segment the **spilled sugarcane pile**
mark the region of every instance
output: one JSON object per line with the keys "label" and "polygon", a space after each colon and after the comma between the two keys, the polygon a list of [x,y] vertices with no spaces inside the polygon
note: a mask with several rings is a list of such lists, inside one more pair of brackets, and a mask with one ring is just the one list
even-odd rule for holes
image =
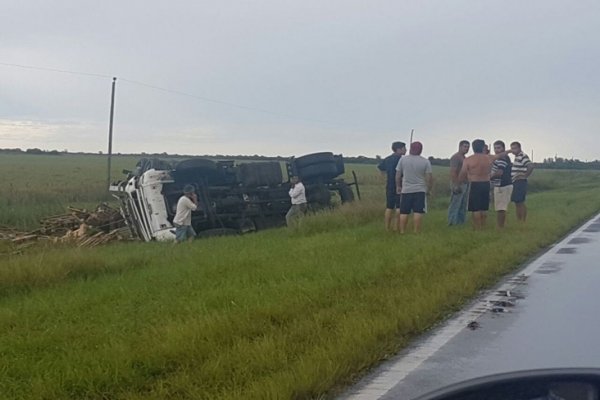
{"label": "spilled sugarcane pile", "polygon": [[20,247],[26,247],[35,241],[46,240],[55,243],[70,243],[82,247],[91,247],[114,241],[131,240],[131,235],[119,210],[110,206],[103,202],[93,211],[68,206],[68,213],[47,217],[41,220],[39,229],[27,232],[23,232],[9,227],[0,227],[0,240],[6,240]]}

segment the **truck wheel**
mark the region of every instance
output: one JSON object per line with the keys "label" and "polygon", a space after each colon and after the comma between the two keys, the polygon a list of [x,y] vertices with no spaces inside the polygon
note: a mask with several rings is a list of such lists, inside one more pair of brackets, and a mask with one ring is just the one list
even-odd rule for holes
{"label": "truck wheel", "polygon": [[298,172],[299,176],[303,179],[309,179],[313,178],[320,177],[326,180],[332,179],[338,176],[338,170],[337,166],[335,162],[326,162],[324,163],[314,164],[299,169]]}
{"label": "truck wheel", "polygon": [[322,152],[310,154],[296,158],[293,161],[297,169],[303,169],[303,168],[314,164],[327,163],[331,163],[335,162],[333,153],[329,152]]}
{"label": "truck wheel", "polygon": [[175,170],[178,171],[193,169],[205,170],[212,171],[216,170],[216,163],[211,160],[200,158],[195,158],[191,159],[183,160],[175,165]]}
{"label": "truck wheel", "polygon": [[342,184],[339,188],[339,190],[338,190],[342,204],[355,201],[354,200],[354,193],[349,185],[346,184]]}
{"label": "truck wheel", "polygon": [[345,172],[345,166],[344,162],[343,157],[342,155],[338,155],[334,156],[336,164],[338,176],[344,174]]}
{"label": "truck wheel", "polygon": [[190,183],[199,182],[199,179],[204,179],[210,185],[214,185],[219,184],[222,180],[221,171],[217,170],[217,166],[215,162],[211,160],[200,158],[194,158],[181,161],[176,165],[172,174],[176,181],[182,183]]}
{"label": "truck wheel", "polygon": [[331,204],[331,193],[325,184],[318,184],[316,185],[311,185],[307,186],[306,190],[306,194],[308,202],[313,205],[318,205],[322,207],[329,207]]}

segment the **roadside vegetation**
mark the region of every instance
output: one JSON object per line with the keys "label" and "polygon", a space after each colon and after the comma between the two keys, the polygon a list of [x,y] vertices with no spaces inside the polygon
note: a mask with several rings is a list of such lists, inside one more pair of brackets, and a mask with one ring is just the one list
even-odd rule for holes
{"label": "roadside vegetation", "polygon": [[[106,157],[99,156],[63,155],[59,156],[20,154],[2,154],[0,158],[0,169],[3,173],[2,186],[0,193],[0,225],[8,226],[22,230],[34,229],[41,218],[64,213],[67,206],[87,207],[92,208],[102,201],[111,199],[107,192],[107,180]],[[122,178],[121,169],[133,169],[138,158],[114,156],[113,161],[113,178]]]}
{"label": "roadside vegetation", "polygon": [[[89,249],[40,244],[23,255],[0,257],[0,391],[6,399],[307,399],[329,397],[380,360],[404,347],[408,341],[435,325],[479,292],[599,210],[598,172],[535,172],[531,182],[530,220],[525,227],[516,225],[513,208],[509,212],[509,227],[503,232],[495,231],[491,214],[487,231],[475,233],[469,227],[453,228],[446,227],[446,168],[435,169],[437,184],[422,234],[401,236],[383,231],[383,182],[372,165],[354,166],[362,183],[364,201],[305,218],[295,229],[276,229],[237,237],[215,238],[177,246],[161,243],[125,243]],[[72,176],[46,188],[78,193],[82,185],[72,185]],[[102,184],[103,164],[97,163],[93,173]],[[55,166],[47,164],[43,175],[49,180]],[[64,198],[57,194],[57,203],[64,206]],[[122,167],[131,169],[132,159]],[[79,201],[97,201],[92,196]]]}

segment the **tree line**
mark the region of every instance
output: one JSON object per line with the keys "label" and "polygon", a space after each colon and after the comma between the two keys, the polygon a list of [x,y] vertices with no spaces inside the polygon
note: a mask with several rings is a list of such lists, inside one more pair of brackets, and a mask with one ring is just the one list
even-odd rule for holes
{"label": "tree line", "polygon": [[[202,157],[214,159],[228,159],[258,161],[285,161],[291,157],[281,156],[241,155],[225,155],[221,154],[211,155],[188,155],[161,153],[116,153],[113,155],[120,156],[161,157]],[[540,163],[535,163],[536,167],[544,169],[600,170],[600,160],[588,161],[584,161],[572,158],[570,159],[556,156],[552,158],[546,158]],[[0,154],[18,154],[41,155],[61,155],[66,154],[89,155],[103,155],[101,151],[97,153],[73,152],[54,150],[44,150],[37,148],[31,148],[23,150],[19,148],[0,148]],[[359,164],[377,164],[382,161],[382,157],[378,155],[374,157],[370,157],[362,156],[344,156],[344,160],[348,163]],[[431,156],[428,158],[432,165],[443,166],[449,166],[450,162],[449,158],[438,158]]]}

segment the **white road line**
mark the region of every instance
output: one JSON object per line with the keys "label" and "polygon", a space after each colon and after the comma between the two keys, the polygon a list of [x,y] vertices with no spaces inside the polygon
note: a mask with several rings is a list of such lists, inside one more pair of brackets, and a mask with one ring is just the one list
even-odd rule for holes
{"label": "white road line", "polygon": [[[405,355],[401,357],[393,364],[380,374],[372,379],[368,384],[344,397],[345,400],[376,400],[381,398],[394,387],[403,381],[406,377],[440,349],[459,333],[465,329],[470,321],[474,321],[482,315],[482,302],[488,303],[501,299],[506,300],[506,297],[500,297],[497,292],[503,290],[514,291],[520,284],[513,281],[512,283],[505,283],[493,289],[483,298],[479,298],[467,309],[443,324],[434,334],[416,347],[404,350]],[[553,246],[549,250],[505,281],[509,281],[522,275],[529,276],[550,258],[554,256],[561,247],[565,245],[576,236],[580,235],[589,225],[593,224],[600,215],[600,213],[578,229]]]}

